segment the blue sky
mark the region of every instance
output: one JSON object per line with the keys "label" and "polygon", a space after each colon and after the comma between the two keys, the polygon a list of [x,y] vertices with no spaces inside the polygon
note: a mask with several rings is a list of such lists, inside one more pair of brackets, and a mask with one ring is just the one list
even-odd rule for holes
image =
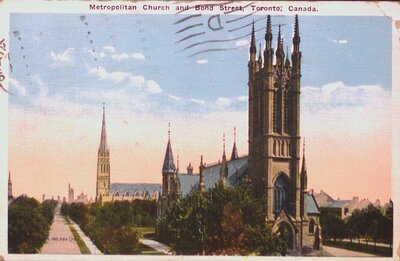
{"label": "blue sky", "polygon": [[[10,36],[11,60],[14,69],[10,76],[24,86],[28,95],[24,97],[16,95],[9,100],[13,103],[30,106],[29,94],[38,93],[37,77],[48,85],[48,96],[59,95],[73,102],[91,104],[99,101],[81,93],[117,90],[127,86],[129,77],[140,76],[156,84],[154,90],[145,91],[143,86],[136,89],[128,89],[141,97],[146,97],[147,108],[156,112],[163,108],[179,111],[202,111],[208,102],[218,102],[217,98],[229,98],[231,108],[245,110],[247,106],[243,96],[247,96],[247,75],[248,37],[233,41],[203,44],[181,52],[184,47],[197,42],[213,39],[222,40],[236,38],[247,35],[250,31],[249,23],[255,18],[257,31],[256,39],[263,44],[265,20],[263,16],[251,16],[233,23],[225,23],[241,16],[221,16],[221,23],[224,29],[215,32],[206,27],[209,16],[196,17],[175,25],[174,23],[185,16],[163,15],[99,15],[59,14],[12,14],[10,32],[20,32]],[[367,85],[378,85],[387,90],[391,88],[391,41],[386,40],[391,38],[390,20],[383,17],[300,17],[301,47],[303,53],[302,76],[302,86],[320,86],[328,83],[340,81],[348,86]],[[274,25],[281,24],[285,42],[290,51],[294,16],[271,17]],[[187,57],[196,52],[211,48],[232,48],[233,50],[205,53],[191,57]],[[175,33],[189,25],[200,23],[205,24],[177,34]],[[177,43],[181,39],[189,35],[205,31],[205,34]],[[129,73],[129,76],[115,75],[116,79],[104,76],[113,72]],[[103,78],[94,72],[88,73],[94,68],[104,73]],[[132,110],[143,110],[143,106],[132,105]],[[277,37],[277,26],[273,26],[274,41]],[[137,78],[137,85],[143,85],[143,79]],[[88,51],[94,49],[97,60]],[[233,32],[227,30],[244,27]],[[217,108],[210,105],[205,110]],[[222,99],[221,104],[229,101]],[[175,103],[180,98],[181,104]],[[108,98],[107,103],[114,102]],[[242,97],[242,102],[237,98]]]}

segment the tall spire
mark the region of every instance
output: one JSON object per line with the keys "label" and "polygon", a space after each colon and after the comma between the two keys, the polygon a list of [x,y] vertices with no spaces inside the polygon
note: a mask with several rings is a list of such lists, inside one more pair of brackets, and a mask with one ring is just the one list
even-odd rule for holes
{"label": "tall spire", "polygon": [[256,54],[256,49],[255,34],[254,20],[253,19],[252,26],[251,38],[250,49],[250,53]]}
{"label": "tall spire", "polygon": [[177,170],[176,169],[173,157],[172,148],[170,140],[170,122],[168,125],[168,141],[165,156],[162,171],[163,175],[165,173],[173,173]]}
{"label": "tall spire", "polygon": [[234,127],[234,142],[232,151],[231,155],[231,159],[229,160],[234,160],[238,159],[238,154],[236,144],[236,127]]}
{"label": "tall spire", "polygon": [[223,153],[221,165],[220,172],[220,184],[224,187],[228,186],[227,185],[228,169],[226,158],[225,149],[225,132],[223,135]]}
{"label": "tall spire", "polygon": [[103,103],[103,113],[102,124],[101,137],[99,149],[99,153],[108,153],[109,151],[109,149],[107,139],[106,127],[105,114],[105,103]]}

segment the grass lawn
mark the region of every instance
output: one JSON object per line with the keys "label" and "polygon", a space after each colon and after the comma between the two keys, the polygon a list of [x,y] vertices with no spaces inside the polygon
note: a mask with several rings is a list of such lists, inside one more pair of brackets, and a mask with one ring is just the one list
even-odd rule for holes
{"label": "grass lawn", "polygon": [[69,218],[65,217],[67,221],[69,227],[73,235],[78,246],[80,250],[81,254],[91,254],[90,250],[88,248],[84,242],[81,238],[76,230],[70,221]]}
{"label": "grass lawn", "polygon": [[139,232],[140,237],[149,238],[150,238],[154,239],[155,237],[155,227],[134,227],[135,230]]}

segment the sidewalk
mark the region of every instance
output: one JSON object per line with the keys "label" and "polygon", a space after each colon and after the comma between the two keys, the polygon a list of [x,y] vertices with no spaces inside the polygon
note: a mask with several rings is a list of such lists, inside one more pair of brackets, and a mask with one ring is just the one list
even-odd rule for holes
{"label": "sidewalk", "polygon": [[145,238],[141,238],[140,241],[143,244],[147,246],[156,250],[156,251],[163,252],[165,254],[170,255],[172,254],[169,249],[170,249],[169,247],[159,242],[149,239]]}
{"label": "sidewalk", "polygon": [[80,250],[73,236],[65,219],[60,213],[60,206],[55,207],[54,220],[51,226],[48,238],[46,242],[39,252],[42,254],[81,254]]}
{"label": "sidewalk", "polygon": [[378,257],[375,255],[369,254],[361,252],[352,251],[344,249],[327,246],[323,245],[322,247],[323,251],[333,256],[338,257]]}
{"label": "sidewalk", "polygon": [[102,255],[102,252],[99,250],[98,249],[90,239],[90,238],[85,235],[84,233],[76,223],[70,219],[70,221],[72,225],[75,229],[88,248],[91,254],[94,255]]}

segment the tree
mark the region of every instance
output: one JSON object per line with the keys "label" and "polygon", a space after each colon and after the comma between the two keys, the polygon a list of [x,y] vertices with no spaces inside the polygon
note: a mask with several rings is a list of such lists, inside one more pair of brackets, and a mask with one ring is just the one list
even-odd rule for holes
{"label": "tree", "polygon": [[205,254],[212,255],[216,254],[243,255],[249,254],[266,255],[271,255],[286,251],[285,243],[272,233],[270,228],[265,224],[263,204],[261,200],[256,199],[247,185],[242,185],[238,187],[226,189],[217,184],[215,187],[203,193],[198,191],[176,202],[167,212],[163,219],[159,220],[158,229],[161,240],[168,242],[172,245],[174,251],[179,254]]}
{"label": "tree", "polygon": [[41,205],[36,199],[24,196],[20,196],[9,205],[8,218],[8,251],[11,253],[37,253],[43,245],[48,237],[49,231],[53,218],[53,212],[54,206],[50,203],[44,203]]}

